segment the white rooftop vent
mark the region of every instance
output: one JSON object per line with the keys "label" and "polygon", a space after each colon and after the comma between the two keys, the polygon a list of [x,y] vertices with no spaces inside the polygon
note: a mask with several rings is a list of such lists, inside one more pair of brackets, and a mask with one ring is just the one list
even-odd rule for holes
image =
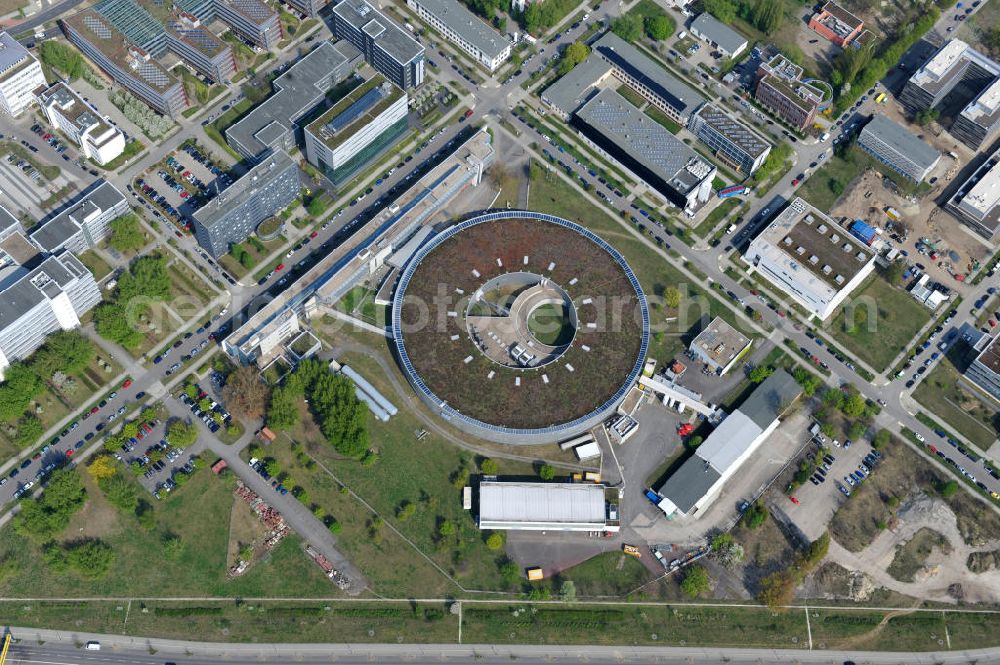
{"label": "white rooftop vent", "polygon": [[832,267],[828,265],[824,265],[822,268],[822,272],[826,275],[830,275],[832,272]]}
{"label": "white rooftop vent", "polygon": [[809,262],[814,265],[818,264],[818,257],[815,255],[811,255],[809,259]]}
{"label": "white rooftop vent", "polygon": [[783,239],[783,243],[787,246],[790,246],[792,243],[792,239],[788,236],[787,236]]}
{"label": "white rooftop vent", "polygon": [[854,247],[849,243],[845,243],[842,247],[843,251],[846,253],[850,253],[853,251]]}
{"label": "white rooftop vent", "polygon": [[867,256],[863,252],[859,252],[855,255],[858,261],[863,263],[867,260]]}
{"label": "white rooftop vent", "polygon": [[805,216],[804,220],[806,224],[810,224],[811,225],[815,220],[814,216],[810,213]]}
{"label": "white rooftop vent", "polygon": [[845,282],[845,278],[841,275],[837,274],[834,279],[837,284],[842,284]]}
{"label": "white rooftop vent", "polygon": [[806,251],[804,247],[800,246],[798,246],[795,251],[797,255],[803,255]]}
{"label": "white rooftop vent", "polygon": [[840,238],[840,237],[837,233],[833,233],[830,237],[830,241],[835,244],[839,242]]}
{"label": "white rooftop vent", "polygon": [[819,224],[821,225],[817,228],[817,232],[825,234],[828,229],[828,227],[824,224]]}

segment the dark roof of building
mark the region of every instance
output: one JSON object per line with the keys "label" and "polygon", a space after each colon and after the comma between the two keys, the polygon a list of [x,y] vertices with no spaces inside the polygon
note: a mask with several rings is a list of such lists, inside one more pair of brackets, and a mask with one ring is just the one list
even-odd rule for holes
{"label": "dark roof of building", "polygon": [[[361,58],[361,52],[347,41],[332,42],[323,41],[311,52],[300,59],[273,82],[275,92],[242,119],[225,130],[227,141],[239,143],[249,154],[257,155],[266,150],[277,136],[292,130],[293,123],[322,100],[328,91],[326,84],[329,80],[331,72]],[[259,132],[274,124],[264,135]]]}
{"label": "dark roof of building", "polygon": [[761,383],[737,409],[749,418],[763,430],[767,429],[775,419],[781,415],[801,393],[802,389],[792,376],[783,370],[779,369]]}
{"label": "dark roof of building", "polygon": [[222,192],[193,214],[193,218],[208,229],[224,218],[229,211],[242,205],[249,199],[254,197],[272,179],[283,173],[290,168],[297,168],[296,164],[284,150],[277,150],[268,155]]}
{"label": "dark roof of building", "polygon": [[332,9],[333,13],[358,29],[371,36],[378,45],[399,63],[408,63],[424,53],[424,47],[404,30],[365,0],[343,0]]}
{"label": "dark roof of building", "polygon": [[666,498],[676,506],[680,512],[686,513],[721,479],[721,474],[708,463],[696,455],[691,455],[667,480],[657,491],[662,496]]}
{"label": "dark roof of building", "polygon": [[893,150],[906,157],[924,168],[929,168],[940,158],[941,154],[901,125],[878,113],[864,127],[859,137],[859,142],[863,144],[867,137],[873,137],[891,146]]}
{"label": "dark roof of building", "polygon": [[771,144],[757,132],[739,121],[734,117],[713,104],[707,104],[697,111],[695,115],[703,120],[708,125],[720,133],[746,153],[755,158],[770,148]]}
{"label": "dark roof of building", "polygon": [[0,204],[0,236],[1,236],[12,227],[16,228],[20,228],[21,222]]}

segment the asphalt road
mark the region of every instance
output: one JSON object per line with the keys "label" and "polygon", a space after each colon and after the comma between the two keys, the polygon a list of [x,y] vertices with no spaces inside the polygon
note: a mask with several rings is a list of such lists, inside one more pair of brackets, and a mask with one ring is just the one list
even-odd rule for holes
{"label": "asphalt road", "polygon": [[[7,660],[8,665],[168,665],[211,665],[222,662],[234,665],[265,663],[343,663],[349,665],[377,662],[423,664],[447,662],[463,665],[486,662],[514,662],[534,664],[585,662],[591,665],[616,665],[622,663],[656,663],[662,665],[677,665],[733,663],[778,663],[827,665],[853,662],[868,665],[966,665],[972,662],[984,665],[1000,662],[1000,649],[930,653],[843,652],[812,650],[727,649],[583,646],[410,645],[388,644],[356,645],[320,644],[222,644],[81,634],[58,631],[12,628],[12,633],[23,640],[13,645]],[[99,640],[101,651],[87,651],[80,647],[89,640]]]}

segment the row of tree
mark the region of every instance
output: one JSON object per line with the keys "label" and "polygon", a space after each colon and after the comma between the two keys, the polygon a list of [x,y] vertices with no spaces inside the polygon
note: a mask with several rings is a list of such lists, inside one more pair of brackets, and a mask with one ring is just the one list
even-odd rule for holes
{"label": "row of tree", "polygon": [[139,319],[149,311],[151,301],[169,301],[171,297],[170,290],[171,284],[166,257],[159,254],[151,254],[136,259],[127,271],[120,276],[113,296],[97,307],[94,312],[95,329],[101,336],[120,345],[130,351],[135,351],[141,344],[145,336],[139,327]]}
{"label": "row of tree", "polygon": [[25,445],[29,444],[42,434],[42,425],[34,413],[25,413],[31,403],[44,389],[46,382],[50,381],[55,373],[74,374],[83,370],[92,362],[96,354],[93,343],[76,330],[56,332],[49,336],[44,344],[25,360],[12,363],[5,372],[5,380],[0,386],[0,421],[18,427],[17,441]]}
{"label": "row of tree", "polygon": [[783,25],[786,9],[784,0],[702,0],[703,9],[724,23],[731,24],[736,18],[740,18],[755,26],[756,28],[769,35],[775,32]]}

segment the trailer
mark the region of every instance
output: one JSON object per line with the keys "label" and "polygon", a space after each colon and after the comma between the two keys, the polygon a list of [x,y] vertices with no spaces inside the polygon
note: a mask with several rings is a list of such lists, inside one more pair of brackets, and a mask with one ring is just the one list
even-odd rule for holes
{"label": "trailer", "polygon": [[591,459],[600,456],[600,449],[596,441],[589,441],[591,442],[576,446],[573,450],[580,461]]}
{"label": "trailer", "polygon": [[733,185],[719,190],[717,194],[719,199],[723,199],[735,196],[747,196],[751,192],[750,188],[743,185]]}
{"label": "trailer", "polygon": [[588,432],[559,443],[561,450],[568,450],[578,445],[588,443],[593,441],[593,436]]}

